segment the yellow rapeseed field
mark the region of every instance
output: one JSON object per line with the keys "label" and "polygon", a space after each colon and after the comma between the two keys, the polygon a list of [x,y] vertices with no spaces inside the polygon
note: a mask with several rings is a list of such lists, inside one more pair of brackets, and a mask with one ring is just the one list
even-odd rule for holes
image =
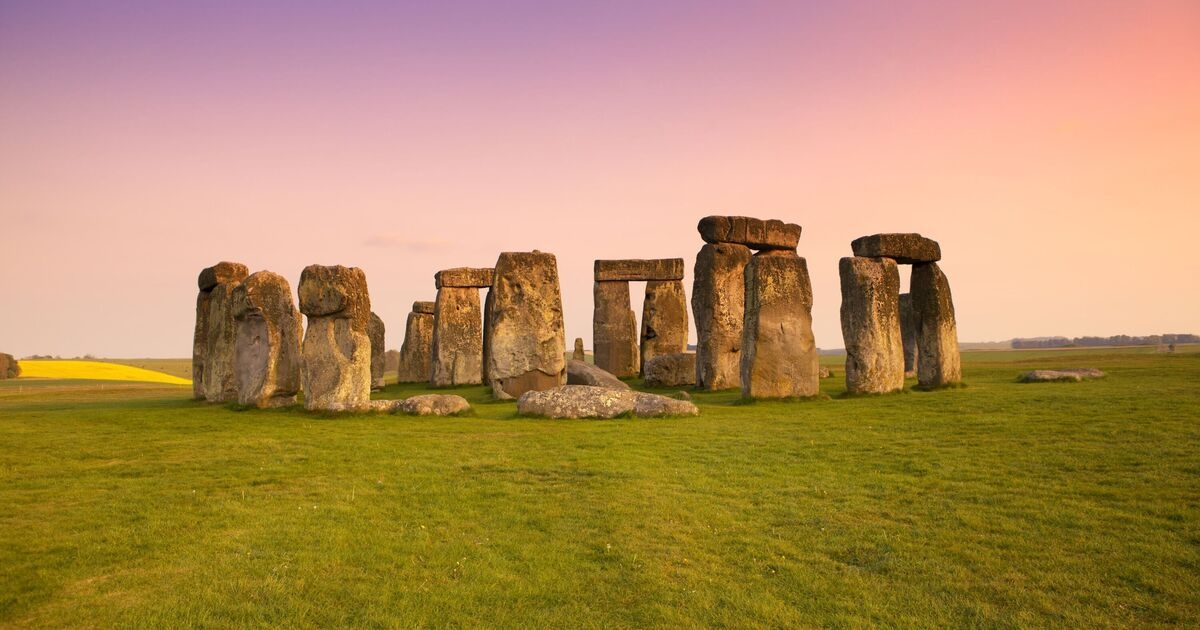
{"label": "yellow rapeseed field", "polygon": [[78,360],[20,360],[21,377],[126,381],[134,381],[186,385],[192,384],[189,380],[150,370],[129,366],[103,362]]}

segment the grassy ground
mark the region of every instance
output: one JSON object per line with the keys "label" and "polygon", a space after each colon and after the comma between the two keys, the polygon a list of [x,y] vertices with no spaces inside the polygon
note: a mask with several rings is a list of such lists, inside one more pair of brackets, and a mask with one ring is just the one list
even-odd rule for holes
{"label": "grassy ground", "polygon": [[[348,626],[690,627],[875,626],[1061,627],[1195,625],[1200,615],[1200,353],[1163,354],[1133,349],[966,353],[966,389],[844,399],[839,378],[822,382],[832,399],[814,402],[737,404],[734,392],[694,394],[701,418],[599,421],[515,419],[513,403],[490,403],[482,386],[456,389],[475,404],[474,418],[430,419],[388,416],[319,416],[297,411],[238,411],[191,402],[189,388],[143,385],[85,391],[0,388],[0,622],[17,627]],[[1017,384],[1018,372],[1036,367],[1100,367],[1109,378],[1083,383]],[[393,384],[380,397],[402,397],[422,390]]]}

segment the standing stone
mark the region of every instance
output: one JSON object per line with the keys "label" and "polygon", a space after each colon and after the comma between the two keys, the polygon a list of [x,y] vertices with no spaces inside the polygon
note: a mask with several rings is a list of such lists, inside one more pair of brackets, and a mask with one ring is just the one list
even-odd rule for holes
{"label": "standing stone", "polygon": [[14,379],[20,376],[21,370],[18,361],[12,355],[5,353],[0,353],[0,380],[5,379]]}
{"label": "standing stone", "polygon": [[206,322],[207,328],[204,351],[203,385],[205,400],[216,403],[237,401],[238,397],[235,364],[237,324],[234,319],[233,292],[240,282],[223,282],[213,287],[209,294],[209,310]]}
{"label": "standing stone", "polygon": [[499,255],[489,296],[490,309],[486,335],[488,368],[493,395],[502,399],[515,398],[528,391],[540,391],[560,386],[566,382],[565,337],[561,298],[556,258],[552,253],[534,252],[506,252]]}
{"label": "standing stone", "polygon": [[582,362],[586,360],[586,356],[582,338],[577,337],[574,342],[574,348],[572,356],[573,360]]}
{"label": "standing stone", "polygon": [[742,244],[706,244],[699,252],[696,259],[691,303],[697,329],[696,386],[709,391],[737,387],[740,382],[740,359],[744,318],[745,280],[744,271],[751,258],[750,249]]}
{"label": "standing stone", "polygon": [[386,329],[383,320],[375,313],[371,311],[369,320],[368,333],[371,345],[371,390],[381,390],[385,385],[384,373],[385,369],[385,333]]}
{"label": "standing stone", "polygon": [[352,410],[365,411],[370,407],[371,367],[371,344],[369,336],[370,302],[365,275],[361,269],[338,266],[310,265],[303,270],[298,288],[300,311],[308,317],[308,324],[303,343],[303,384],[306,409],[336,411]]}
{"label": "standing stone", "polygon": [[269,271],[259,271],[249,276],[233,289],[233,310],[236,323],[235,368],[238,404],[262,408],[294,405],[301,386],[301,342],[303,331],[300,314],[294,304],[290,285],[284,277]]}
{"label": "standing stone", "polygon": [[641,341],[640,351],[642,368],[647,360],[657,356],[684,352],[687,348],[689,320],[686,298],[682,281],[647,281],[642,316]]}
{"label": "standing stone", "polygon": [[493,315],[494,295],[490,287],[485,296],[482,313],[483,320],[482,339],[481,376],[484,385],[491,386],[493,380],[490,372],[491,360],[490,354],[492,347],[490,340],[490,336],[493,329],[491,321]]}
{"label": "standing stone", "polygon": [[434,302],[415,302],[406,322],[406,328],[404,340],[400,353],[400,365],[398,371],[398,382],[403,383],[431,382],[432,341],[434,324]]}
{"label": "standing stone", "polygon": [[819,394],[819,358],[813,335],[811,314],[813,297],[806,260],[790,251],[778,250],[756,254],[745,269],[746,296],[740,374],[743,397],[765,398],[810,397]]}
{"label": "standing stone", "polygon": [[211,292],[219,284],[229,282],[239,282],[248,276],[247,266],[239,263],[224,261],[204,269],[199,273],[198,280],[199,290],[196,307],[196,321],[194,329],[192,377],[194,398],[201,400],[207,399],[205,388],[205,368],[207,360],[207,355],[209,327],[209,317],[211,306]]}
{"label": "standing stone", "polygon": [[914,265],[911,278],[911,290],[913,317],[916,322],[916,336],[920,355],[917,362],[918,384],[923,387],[940,387],[961,382],[961,369],[954,308],[947,278],[936,263]]}
{"label": "standing stone", "polygon": [[593,360],[595,365],[619,378],[638,375],[639,367],[638,332],[635,314],[631,307],[628,281],[605,282],[594,282],[593,347]]}
{"label": "standing stone", "polygon": [[443,287],[437,292],[432,343],[432,366],[430,384],[434,386],[446,386],[482,383],[482,317],[478,287]]}
{"label": "standing stone", "polygon": [[884,393],[901,390],[904,382],[903,346],[899,318],[899,276],[896,262],[888,258],[847,257],[840,260],[839,266],[842,298],[841,311],[841,323],[846,351],[846,388],[848,393]]}
{"label": "standing stone", "polygon": [[918,362],[917,327],[913,312],[911,293],[904,293],[899,295],[899,313],[904,354],[904,369],[906,378],[915,376]]}

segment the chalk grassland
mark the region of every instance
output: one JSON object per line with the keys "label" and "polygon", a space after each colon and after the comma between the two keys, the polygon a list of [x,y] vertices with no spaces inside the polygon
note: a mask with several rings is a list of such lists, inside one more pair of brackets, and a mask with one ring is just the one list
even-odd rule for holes
{"label": "chalk grassland", "polygon": [[[701,418],[601,421],[515,419],[513,403],[491,403],[483,387],[455,388],[475,404],[475,417],[436,419],[383,416],[322,416],[296,411],[243,411],[191,402],[187,388],[149,385],[119,393],[0,396],[0,625],[17,627],[348,626],[651,627],[737,626],[1112,627],[1196,626],[1200,606],[1200,354],[1119,350],[966,353],[966,389],[842,399],[840,377],[822,382],[832,401],[736,404],[736,392],[692,394],[703,410]],[[1083,383],[1017,384],[1014,377],[1024,368],[1098,366],[1110,377]],[[417,386],[390,386],[380,396],[399,397],[421,391]]]}

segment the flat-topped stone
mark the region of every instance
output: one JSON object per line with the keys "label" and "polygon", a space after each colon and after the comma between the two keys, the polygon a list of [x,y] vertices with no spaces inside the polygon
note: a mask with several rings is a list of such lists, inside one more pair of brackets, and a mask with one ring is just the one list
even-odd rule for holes
{"label": "flat-topped stone", "polygon": [[684,276],[684,262],[682,258],[670,259],[635,259],[613,260],[596,260],[594,266],[595,281],[601,282],[608,281],[659,281],[682,280]]}
{"label": "flat-topped stone", "polygon": [[229,282],[239,282],[245,279],[249,274],[247,266],[236,262],[222,261],[210,267],[204,268],[198,275],[198,285],[200,291],[211,291],[217,284]]}
{"label": "flat-topped stone", "polygon": [[414,301],[412,307],[412,312],[422,314],[434,314],[436,302],[432,301]]}
{"label": "flat-topped stone", "polygon": [[494,279],[494,268],[472,268],[462,267],[443,270],[435,273],[435,288],[440,289],[445,287],[464,288],[486,288],[492,286]]}
{"label": "flat-topped stone", "polygon": [[708,243],[730,243],[741,244],[755,250],[782,249],[796,249],[802,230],[801,226],[773,219],[765,220],[741,216],[708,216],[699,221],[698,230],[703,240]]}
{"label": "flat-topped stone", "polygon": [[691,416],[699,415],[699,409],[691,402],[648,393],[583,385],[565,385],[548,390],[526,392],[517,400],[518,415],[552,418],[613,418],[625,415],[640,417]]}
{"label": "flat-topped stone", "polygon": [[306,267],[302,272],[297,291],[300,312],[309,317],[319,317],[334,316],[359,320],[365,335],[370,309],[365,273],[357,267],[346,267],[341,265],[327,266],[313,264]]}
{"label": "flat-topped stone", "polygon": [[1025,372],[1017,380],[1024,383],[1037,382],[1072,381],[1076,382],[1104,377],[1106,373],[1094,368],[1068,368],[1064,369],[1041,369]]}
{"label": "flat-topped stone", "polygon": [[901,264],[909,264],[935,262],[941,259],[940,247],[938,243],[917,233],[885,233],[860,237],[851,242],[851,247],[855,256],[864,257],[883,257],[892,259]]}

